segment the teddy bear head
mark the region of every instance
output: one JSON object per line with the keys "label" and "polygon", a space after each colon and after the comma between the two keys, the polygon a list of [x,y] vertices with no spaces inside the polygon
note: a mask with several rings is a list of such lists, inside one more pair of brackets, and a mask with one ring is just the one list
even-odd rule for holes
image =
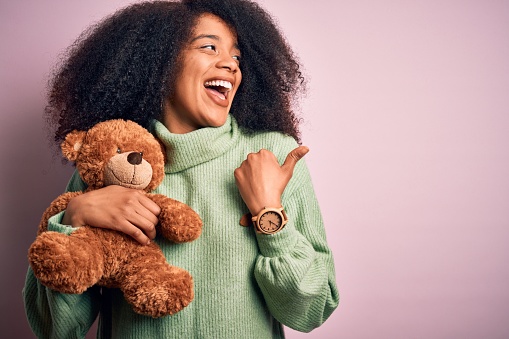
{"label": "teddy bear head", "polygon": [[140,189],[149,192],[160,184],[164,176],[165,153],[162,144],[147,130],[133,121],[116,119],[99,123],[86,131],[73,131],[68,134],[61,146],[63,154],[67,159],[74,162],[81,177],[91,190],[114,184],[130,188]]}

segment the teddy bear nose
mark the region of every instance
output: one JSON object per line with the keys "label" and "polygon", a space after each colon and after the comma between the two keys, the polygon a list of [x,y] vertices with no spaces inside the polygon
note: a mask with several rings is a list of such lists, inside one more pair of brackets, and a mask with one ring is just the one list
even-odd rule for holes
{"label": "teddy bear nose", "polygon": [[142,153],[138,152],[132,152],[127,156],[127,160],[130,164],[135,165],[139,165],[142,161]]}

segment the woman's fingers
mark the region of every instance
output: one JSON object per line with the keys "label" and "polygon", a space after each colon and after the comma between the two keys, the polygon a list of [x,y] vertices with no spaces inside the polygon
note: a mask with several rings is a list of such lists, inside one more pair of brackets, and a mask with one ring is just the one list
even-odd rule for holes
{"label": "woman's fingers", "polygon": [[[126,220],[132,225],[138,228],[144,234],[150,239],[154,239],[156,235],[156,226],[158,222],[158,217],[160,210],[159,206],[146,196],[140,197],[139,206],[135,207],[133,212],[127,216],[126,215]],[[140,236],[135,235],[132,237],[136,239]]]}
{"label": "woman's fingers", "polygon": [[130,236],[141,244],[144,245],[148,245],[150,242],[155,236],[155,226],[154,229],[154,237],[148,235],[140,228],[136,226],[132,223],[126,220],[122,220],[124,221],[119,221],[119,227],[118,231],[119,231],[126,234]]}

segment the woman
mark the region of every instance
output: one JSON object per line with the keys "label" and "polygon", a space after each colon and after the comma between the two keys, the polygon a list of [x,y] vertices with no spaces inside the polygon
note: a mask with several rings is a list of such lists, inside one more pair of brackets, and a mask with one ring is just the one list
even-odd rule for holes
{"label": "woman", "polygon": [[[29,268],[24,291],[25,306],[29,322],[37,337],[82,338],[100,313],[99,337],[132,338],[284,338],[282,324],[300,331],[309,331],[323,323],[338,305],[332,254],[327,245],[322,220],[309,175],[302,158],[308,149],[299,145],[298,120],[292,112],[292,100],[301,88],[303,80],[294,56],[268,14],[251,1],[231,0],[190,1],[136,4],[118,12],[101,23],[75,44],[68,58],[54,78],[49,98],[48,114],[57,122],[56,141],[60,141],[72,129],[85,130],[100,121],[115,118],[131,119],[150,129],[169,150],[165,180],[155,191],[189,204],[204,221],[202,236],[191,243],[174,247],[154,235],[159,208],[136,191],[114,186],[84,194],[70,201],[67,210],[50,218],[50,229],[68,232],[82,225],[114,229],[130,234],[143,245],[154,239],[162,249],[170,263],[188,270],[194,277],[195,298],[184,310],[172,316],[155,319],[133,313],[119,291],[93,287],[81,295],[60,294],[40,285]],[[81,190],[85,188],[79,176],[73,175],[67,190]],[[242,227],[238,221],[248,212],[253,216],[254,226]],[[279,215],[281,219],[266,219],[269,215]]]}

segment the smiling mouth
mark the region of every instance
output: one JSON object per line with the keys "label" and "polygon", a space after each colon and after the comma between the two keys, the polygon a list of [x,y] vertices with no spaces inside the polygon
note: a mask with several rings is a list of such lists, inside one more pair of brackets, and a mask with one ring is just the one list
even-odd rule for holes
{"label": "smiling mouth", "polygon": [[221,80],[212,80],[210,81],[206,81],[204,85],[207,90],[212,94],[222,100],[226,100],[228,98],[228,94],[234,86],[229,81]]}

